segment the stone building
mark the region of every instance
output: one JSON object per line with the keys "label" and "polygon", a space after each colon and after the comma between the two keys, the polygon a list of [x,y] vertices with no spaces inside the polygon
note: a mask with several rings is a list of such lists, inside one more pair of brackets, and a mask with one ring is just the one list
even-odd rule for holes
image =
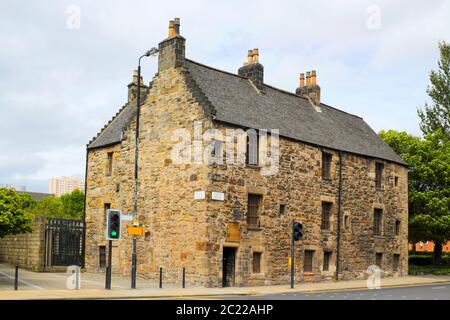
{"label": "stone building", "polygon": [[[407,168],[398,155],[359,117],[339,110],[321,102],[315,71],[301,74],[299,86],[294,93],[278,89],[264,83],[264,69],[257,49],[248,52],[248,60],[236,74],[219,70],[185,58],[185,39],[179,34],[179,19],[174,19],[169,26],[169,36],[159,44],[158,71],[148,86],[135,73],[128,87],[128,101],[87,146],[86,233],[86,269],[93,271],[103,271],[106,262],[105,210],[109,208],[121,209],[124,213],[133,213],[134,163],[136,115],[136,88],[138,80],[142,83],[138,151],[138,219],[147,232],[137,240],[138,275],[156,282],[159,268],[163,268],[164,282],[179,283],[185,267],[187,285],[218,286],[241,286],[289,283],[289,266],[291,227],[293,219],[303,224],[303,238],[295,244],[295,281],[315,281],[334,278],[345,279],[365,278],[368,266],[378,264],[386,276],[407,274],[408,249]],[[205,139],[204,133],[211,129],[244,131],[244,162],[219,161],[217,156],[242,156],[238,147],[230,151],[221,138]],[[130,274],[132,238],[124,231],[122,240],[113,242],[113,273]],[[267,163],[261,164],[259,150],[264,132],[267,128],[266,141],[275,146],[277,134],[275,128],[279,130],[278,147],[268,152],[278,154],[273,172],[263,173]],[[189,161],[177,161],[173,151],[180,146],[180,140]],[[183,140],[175,134],[180,131],[192,138]],[[207,139],[214,149],[201,149]],[[247,129],[257,129],[256,141]],[[202,161],[202,151],[204,157],[212,155],[214,161]]]}

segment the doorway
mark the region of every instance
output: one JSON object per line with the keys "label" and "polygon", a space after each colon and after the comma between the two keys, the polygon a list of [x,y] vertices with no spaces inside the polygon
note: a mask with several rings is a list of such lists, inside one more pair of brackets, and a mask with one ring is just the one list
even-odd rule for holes
{"label": "doorway", "polygon": [[236,248],[224,247],[223,250],[223,265],[222,286],[224,287],[228,287],[235,286],[235,268],[236,252]]}

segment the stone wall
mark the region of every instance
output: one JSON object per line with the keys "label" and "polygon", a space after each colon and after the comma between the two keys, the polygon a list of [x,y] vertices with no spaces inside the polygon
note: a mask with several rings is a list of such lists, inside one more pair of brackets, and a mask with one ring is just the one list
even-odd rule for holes
{"label": "stone wall", "polygon": [[45,240],[45,228],[46,220],[43,216],[42,217],[34,218],[32,226],[33,230],[32,233],[13,235],[6,236],[0,239],[0,262],[5,263],[14,264],[18,263],[19,267],[36,271],[44,271]]}

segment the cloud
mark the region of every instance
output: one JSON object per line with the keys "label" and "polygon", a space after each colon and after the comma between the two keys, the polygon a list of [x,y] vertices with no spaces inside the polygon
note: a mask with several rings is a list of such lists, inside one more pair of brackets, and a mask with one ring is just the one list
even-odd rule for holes
{"label": "cloud", "polygon": [[[128,84],[139,55],[166,37],[168,20],[176,16],[181,18],[181,32],[187,40],[187,57],[234,73],[245,60],[247,50],[258,46],[265,69],[265,82],[290,91],[295,90],[300,72],[316,68],[324,102],[363,117],[375,130],[393,128],[419,134],[416,110],[427,98],[425,91],[429,69],[436,68],[438,40],[450,40],[450,3],[436,0],[432,6],[422,1],[346,1],[345,6],[335,1],[230,1],[222,2],[200,1],[151,2],[142,0],[130,3],[115,1],[46,1],[21,3],[9,0],[0,2],[0,124],[0,183],[21,183],[40,191],[47,191],[47,178],[58,175],[84,175],[85,145],[125,102]],[[156,59],[146,59],[143,63],[144,80],[148,82],[156,71]],[[379,28],[368,28],[368,19],[373,18],[368,8],[379,8]],[[74,9],[79,9],[79,24],[74,23]]]}

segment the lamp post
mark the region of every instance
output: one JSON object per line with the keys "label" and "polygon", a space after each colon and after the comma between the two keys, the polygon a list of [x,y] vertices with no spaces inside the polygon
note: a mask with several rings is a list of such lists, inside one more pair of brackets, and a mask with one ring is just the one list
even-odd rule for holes
{"label": "lamp post", "polygon": [[[133,209],[134,215],[134,219],[137,219],[138,203],[138,158],[139,136],[140,114],[140,97],[141,75],[141,58],[151,56],[156,56],[158,52],[157,48],[154,47],[149,50],[143,55],[139,57],[138,64],[137,91],[136,104],[136,120],[135,135],[134,172],[134,204]],[[132,261],[131,284],[131,288],[134,289],[136,288],[136,276],[137,266],[136,243],[136,236],[133,236],[132,249]]]}

